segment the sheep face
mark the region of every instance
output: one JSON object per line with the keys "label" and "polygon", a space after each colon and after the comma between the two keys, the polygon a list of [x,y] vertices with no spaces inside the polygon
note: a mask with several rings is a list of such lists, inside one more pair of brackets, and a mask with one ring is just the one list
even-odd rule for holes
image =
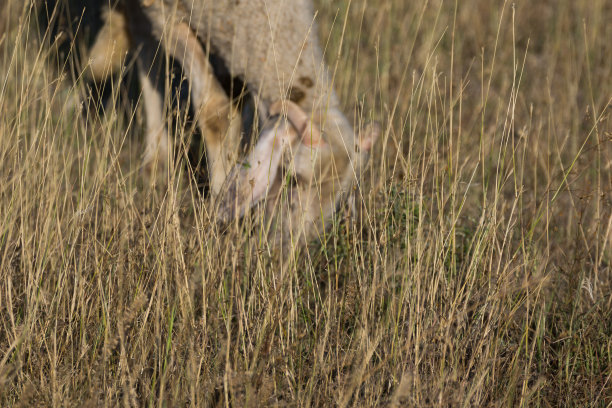
{"label": "sheep face", "polygon": [[[218,219],[225,222],[237,219],[253,206],[264,199],[266,220],[276,220],[280,227],[273,230],[281,233],[272,238],[278,243],[286,244],[293,240],[303,241],[312,236],[314,232],[321,233],[326,220],[332,215],[340,198],[359,177],[367,161],[371,148],[380,132],[379,126],[369,126],[355,138],[344,116],[338,112],[334,122],[337,128],[323,127],[312,119],[294,102],[274,103],[270,108],[270,116],[278,119],[270,121],[261,134],[258,142],[245,162],[237,165],[228,179],[227,188],[221,196]],[[320,132],[321,128],[332,129],[336,132],[351,132],[346,135],[334,133]],[[288,198],[285,209],[279,204],[283,196]],[[341,143],[345,140],[353,140],[351,144]],[[287,182],[291,179],[296,181],[292,184]]]}

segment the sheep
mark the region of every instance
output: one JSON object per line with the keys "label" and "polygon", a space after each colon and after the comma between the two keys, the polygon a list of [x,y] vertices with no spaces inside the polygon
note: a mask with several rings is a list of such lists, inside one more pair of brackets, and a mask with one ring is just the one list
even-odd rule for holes
{"label": "sheep", "polygon": [[[283,114],[288,118],[298,137],[288,136],[289,128],[281,130],[284,142],[279,147],[291,153],[285,163],[297,180],[296,186],[291,187],[291,209],[284,219],[281,241],[303,242],[314,236],[322,233],[326,222],[336,209],[340,199],[356,179],[381,130],[376,126],[371,126],[357,136],[342,112],[318,43],[312,2],[308,0],[140,0],[143,10],[150,20],[155,36],[173,38],[171,33],[177,25],[187,24],[201,41],[207,44],[225,60],[232,75],[243,79],[258,101],[259,114],[263,122],[269,115],[270,107],[281,104]],[[248,160],[270,158],[268,166],[255,165],[255,169],[246,170],[240,163],[227,175],[226,192],[220,194],[219,219],[226,221],[240,217],[246,210],[266,197],[268,203],[274,203],[279,192],[278,167],[282,164],[280,155],[274,153],[274,145],[262,136]],[[268,206],[267,213],[272,214],[274,209]],[[194,83],[195,77],[193,72],[189,76]],[[259,173],[267,172],[268,179]],[[269,183],[264,189],[260,183]]]}
{"label": "sheep", "polygon": [[[239,218],[257,203],[265,199],[265,215],[272,219],[283,186],[282,167],[292,174],[297,183],[289,187],[290,211],[282,216],[281,244],[291,240],[301,242],[321,233],[343,195],[356,180],[380,131],[375,125],[356,135],[341,109],[317,40],[313,6],[310,0],[118,0],[114,8],[105,13],[106,24],[100,32],[90,52],[90,75],[95,78],[117,69],[117,61],[129,50],[135,50],[147,121],[147,144],[143,163],[148,166],[167,157],[170,143],[163,121],[161,87],[150,73],[158,70],[159,57],[155,58],[159,43],[181,63],[190,82],[192,98],[208,152],[212,195],[218,204],[217,220],[226,223]],[[236,151],[240,132],[240,123],[236,110],[214,76],[203,48],[202,42],[224,59],[232,75],[243,79],[256,99],[260,122],[267,122],[246,162],[237,163]]]}

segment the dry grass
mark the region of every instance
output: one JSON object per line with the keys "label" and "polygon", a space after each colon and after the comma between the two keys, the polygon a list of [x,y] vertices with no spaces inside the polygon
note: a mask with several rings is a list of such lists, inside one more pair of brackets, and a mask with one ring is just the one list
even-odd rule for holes
{"label": "dry grass", "polygon": [[486,1],[320,0],[318,18],[328,63],[337,69],[335,85],[348,112],[359,111],[355,121],[380,120],[385,129],[361,189],[354,194],[357,211],[342,207],[322,242],[282,253],[271,251],[249,220],[224,232],[211,224],[208,210],[180,159],[168,176],[168,189],[147,187],[139,170],[141,113],[129,120],[109,105],[105,117],[82,118],[77,110],[83,82],[60,81],[48,48],[40,47],[27,30],[18,30],[4,41],[1,64],[0,115],[0,406],[420,406],[610,406],[612,402],[612,41],[612,5],[606,0]]}

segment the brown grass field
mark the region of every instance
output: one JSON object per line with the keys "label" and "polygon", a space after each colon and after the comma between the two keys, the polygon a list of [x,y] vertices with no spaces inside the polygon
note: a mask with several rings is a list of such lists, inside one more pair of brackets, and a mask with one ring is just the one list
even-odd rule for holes
{"label": "brown grass field", "polygon": [[105,114],[81,113],[84,85],[77,69],[59,69],[51,48],[42,45],[27,18],[1,38],[0,72],[0,406],[200,406],[479,407],[483,406],[612,407],[612,2],[605,0],[492,1],[488,0],[318,0],[319,35],[346,113],[357,123],[379,120],[385,131],[376,146],[363,181],[333,219],[325,235],[303,247],[274,250],[266,244],[256,213],[225,229],[216,226],[183,155],[189,134],[179,122],[172,127],[180,153],[161,186],[150,186],[139,169],[143,142],[143,112],[125,116],[119,103],[107,105]]}

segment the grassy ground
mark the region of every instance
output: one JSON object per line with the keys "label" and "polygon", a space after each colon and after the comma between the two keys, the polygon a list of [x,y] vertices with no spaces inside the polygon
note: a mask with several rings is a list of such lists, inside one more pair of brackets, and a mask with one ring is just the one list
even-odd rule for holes
{"label": "grassy ground", "polygon": [[199,196],[184,165],[178,163],[168,178],[169,189],[150,188],[139,171],[141,112],[130,122],[110,106],[104,118],[83,119],[78,113],[81,82],[60,81],[46,48],[40,48],[26,30],[16,30],[2,44],[0,101],[0,406],[47,406],[185,406],[585,406],[612,406],[612,24],[612,4],[606,0],[489,1],[319,0],[320,36],[345,109],[359,121],[380,120],[385,127],[362,186],[352,197],[357,211],[343,205],[322,241],[281,253],[269,249],[255,227],[241,226],[223,232],[211,224],[205,201]]}

